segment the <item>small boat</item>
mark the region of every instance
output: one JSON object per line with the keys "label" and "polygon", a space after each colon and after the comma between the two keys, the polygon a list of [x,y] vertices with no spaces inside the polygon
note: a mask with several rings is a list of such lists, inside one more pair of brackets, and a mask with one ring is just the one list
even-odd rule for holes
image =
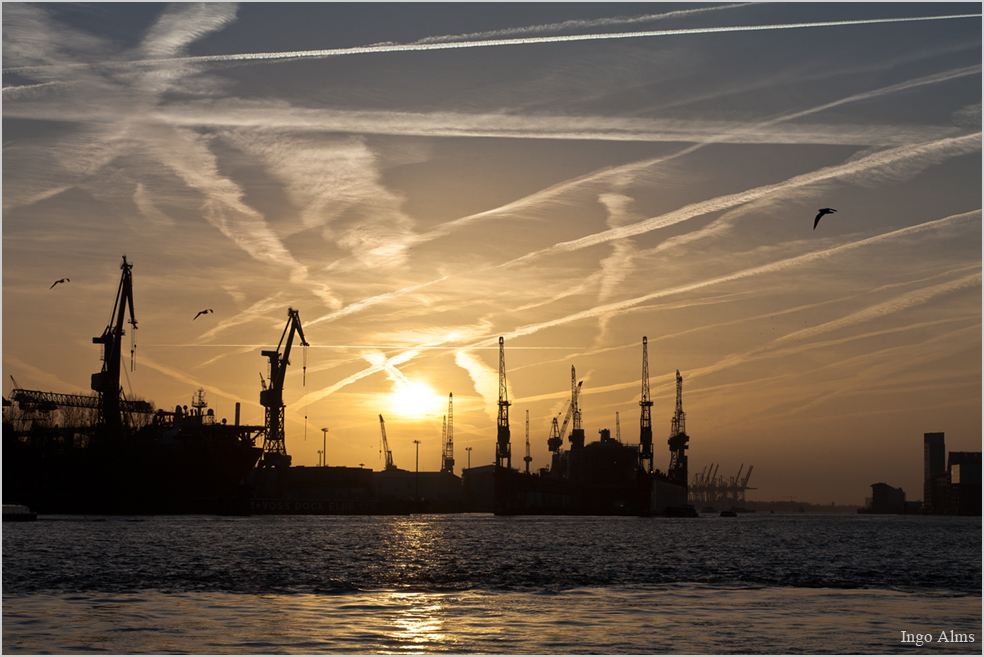
{"label": "small boat", "polygon": [[720,512],[720,517],[737,517],[737,513],[735,511],[729,510],[725,510]]}
{"label": "small boat", "polygon": [[10,505],[4,504],[2,510],[2,515],[3,521],[32,521],[37,519],[37,514],[24,505],[12,504]]}

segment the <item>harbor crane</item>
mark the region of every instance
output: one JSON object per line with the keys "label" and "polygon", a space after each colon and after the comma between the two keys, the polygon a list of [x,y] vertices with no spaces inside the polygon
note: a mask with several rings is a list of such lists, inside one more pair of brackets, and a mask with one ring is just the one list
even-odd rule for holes
{"label": "harbor crane", "polygon": [[527,408],[526,413],[526,450],[524,460],[526,466],[525,470],[526,474],[530,474],[530,464],[532,460],[530,453],[529,430],[529,411]]}
{"label": "harbor crane", "polygon": [[504,349],[504,339],[500,335],[499,340],[499,389],[496,454],[496,467],[511,469],[511,450],[508,411],[509,405],[505,372]]}
{"label": "harbor crane", "polygon": [[[576,410],[577,401],[583,381],[577,383],[577,385],[572,391],[572,397],[563,424],[556,432],[557,440],[559,440],[558,449],[562,443],[562,437],[566,432],[567,428],[575,414]],[[555,429],[557,426],[557,418],[554,418],[553,423]]]}
{"label": "harbor crane", "polygon": [[671,455],[671,459],[667,474],[670,479],[685,486],[688,482],[688,468],[686,451],[688,447],[689,436],[686,434],[685,419],[682,402],[682,393],[683,379],[678,369],[676,375],[676,407],[674,415],[671,421],[671,434],[668,440]]}
{"label": "harbor crane", "polygon": [[[284,428],[285,418],[285,407],[283,403],[283,387],[291,349],[295,333],[299,335],[301,347],[309,347],[305,339],[299,316],[299,311],[288,308],[288,319],[277,349],[262,351],[261,354],[269,359],[270,375],[268,384],[260,393],[260,403],[265,409],[265,432],[262,458],[259,463],[259,467],[290,466],[291,458],[286,452]],[[306,349],[305,351],[304,374],[306,380]]]}
{"label": "harbor crane", "polygon": [[379,416],[381,432],[382,450],[385,456],[385,471],[391,471],[397,469],[393,462],[392,452],[389,448],[385,428],[384,417],[380,414]]}
{"label": "harbor crane", "polygon": [[131,339],[131,370],[136,345],[134,337],[137,326],[133,308],[132,267],[124,254],[121,266],[122,274],[110,323],[101,336],[92,338],[93,344],[103,344],[103,365],[101,371],[91,376],[91,389],[98,393],[99,405],[99,424],[105,426],[111,435],[118,435],[123,427],[123,413],[121,405],[122,390],[120,385],[122,337],[125,333],[123,327],[126,310],[129,309],[129,322],[132,326]]}
{"label": "harbor crane", "polygon": [[[571,383],[572,395],[571,408],[572,430],[569,438],[572,448],[583,448],[585,443],[585,436],[581,424],[581,413],[579,405],[580,393],[581,386],[583,382],[576,382],[576,373],[575,368],[572,364],[571,373]],[[565,421],[565,431],[567,422]]]}
{"label": "harbor crane", "polygon": [[449,393],[449,400],[448,413],[446,419],[446,423],[442,438],[442,463],[441,472],[453,473],[454,466],[453,449],[453,393]]}
{"label": "harbor crane", "polygon": [[641,409],[640,426],[640,466],[648,473],[653,473],[653,437],[651,415],[651,410],[653,403],[650,398],[647,337],[643,336],[642,385],[640,404]]}

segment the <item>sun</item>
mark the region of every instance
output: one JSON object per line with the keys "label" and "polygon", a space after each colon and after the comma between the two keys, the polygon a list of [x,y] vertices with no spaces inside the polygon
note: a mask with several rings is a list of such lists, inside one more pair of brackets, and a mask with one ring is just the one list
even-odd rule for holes
{"label": "sun", "polygon": [[418,418],[441,413],[442,398],[434,393],[432,389],[426,384],[421,382],[411,382],[399,385],[390,395],[389,405],[393,414],[408,418]]}

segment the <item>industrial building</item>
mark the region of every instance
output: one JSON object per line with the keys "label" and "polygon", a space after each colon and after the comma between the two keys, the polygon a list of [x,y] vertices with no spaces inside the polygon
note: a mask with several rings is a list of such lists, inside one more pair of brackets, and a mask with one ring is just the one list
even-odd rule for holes
{"label": "industrial building", "polygon": [[924,433],[924,492],[923,509],[925,513],[940,515],[981,515],[982,469],[982,452],[950,452],[946,457],[944,432]]}

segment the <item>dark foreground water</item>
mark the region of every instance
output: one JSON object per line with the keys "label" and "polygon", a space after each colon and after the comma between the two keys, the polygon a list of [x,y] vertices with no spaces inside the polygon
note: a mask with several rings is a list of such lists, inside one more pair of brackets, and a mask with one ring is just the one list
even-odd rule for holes
{"label": "dark foreground water", "polygon": [[33,523],[3,524],[3,653],[284,653],[713,654],[726,653],[981,654],[981,518],[751,514],[735,518],[502,518],[485,515],[382,517],[44,517]]}

